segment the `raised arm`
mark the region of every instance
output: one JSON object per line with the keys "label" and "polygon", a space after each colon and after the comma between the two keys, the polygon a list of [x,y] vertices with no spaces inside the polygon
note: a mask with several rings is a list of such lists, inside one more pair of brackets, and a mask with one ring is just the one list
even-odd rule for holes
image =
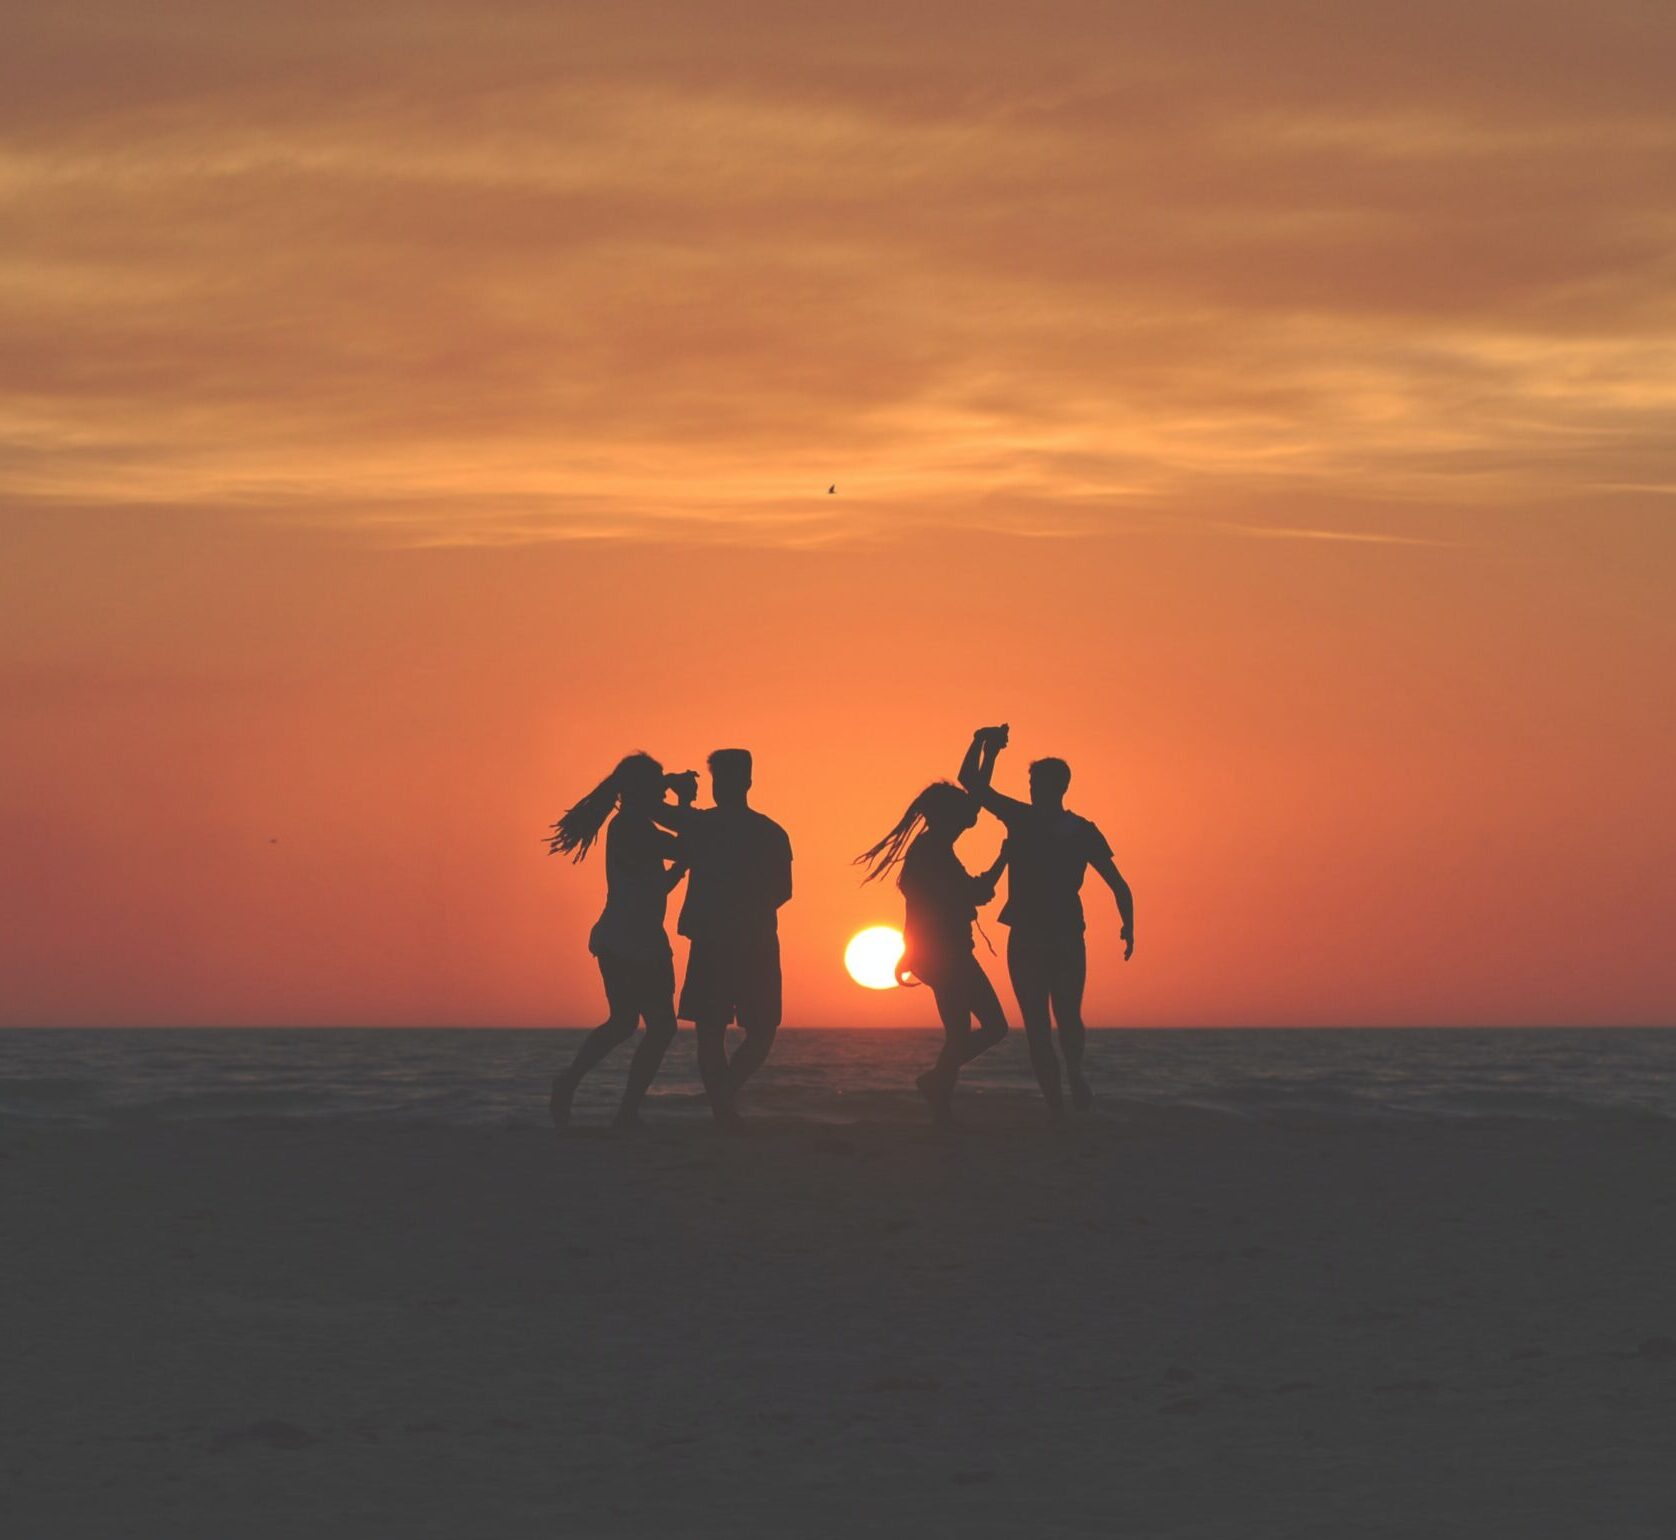
{"label": "raised arm", "polygon": [[969,792],[975,795],[987,784],[992,773],[996,751],[993,741],[996,729],[982,728],[975,732],[963,759],[958,774],[959,783]]}
{"label": "raised arm", "polygon": [[1092,860],[1090,864],[1111,889],[1123,923],[1121,934],[1125,944],[1124,961],[1132,957],[1134,948],[1134,909],[1131,889],[1119,871],[1109,851]]}
{"label": "raised arm", "polygon": [[958,773],[961,784],[976,797],[982,806],[1005,822],[1026,812],[1029,805],[995,792],[991,784],[995,761],[1007,741],[1007,727],[1003,726],[982,728],[975,733]]}

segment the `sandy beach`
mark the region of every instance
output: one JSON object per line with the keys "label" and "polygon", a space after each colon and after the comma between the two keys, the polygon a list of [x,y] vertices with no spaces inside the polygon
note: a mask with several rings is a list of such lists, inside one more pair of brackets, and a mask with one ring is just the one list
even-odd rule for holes
{"label": "sandy beach", "polygon": [[1177,1113],[1091,1124],[1062,1137],[1013,1119],[940,1137],[915,1127],[766,1124],[730,1143],[699,1124],[653,1127],[642,1138],[317,1124],[11,1132],[1,1135],[4,1528],[16,1537],[729,1535],[1666,1536],[1676,1524],[1675,1129],[1652,1122],[1283,1128]]}

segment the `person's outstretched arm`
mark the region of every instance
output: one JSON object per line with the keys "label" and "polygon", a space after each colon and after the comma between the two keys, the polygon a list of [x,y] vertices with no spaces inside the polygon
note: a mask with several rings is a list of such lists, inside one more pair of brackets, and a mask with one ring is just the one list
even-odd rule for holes
{"label": "person's outstretched arm", "polygon": [[1093,859],[1090,864],[1111,889],[1123,923],[1121,935],[1125,943],[1124,961],[1132,956],[1134,948],[1134,909],[1131,889],[1117,868],[1111,853],[1107,852]]}
{"label": "person's outstretched arm", "polygon": [[1028,804],[1005,796],[995,791],[991,784],[995,760],[1007,741],[1007,728],[1003,726],[979,729],[974,735],[959,772],[960,783],[989,811],[1006,822],[1028,810]]}

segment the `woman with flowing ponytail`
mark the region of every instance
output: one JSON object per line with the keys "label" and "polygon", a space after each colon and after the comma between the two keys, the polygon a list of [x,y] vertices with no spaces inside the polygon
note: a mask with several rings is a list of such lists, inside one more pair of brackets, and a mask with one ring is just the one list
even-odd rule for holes
{"label": "woman with flowing ponytail", "polygon": [[628,757],[552,826],[548,852],[583,860],[606,824],[607,903],[590,936],[590,950],[598,962],[609,1007],[608,1019],[587,1036],[568,1067],[555,1076],[549,1105],[554,1122],[562,1130],[568,1123],[575,1093],[584,1075],[645,1023],[646,1032],[634,1054],[616,1124],[621,1128],[637,1125],[640,1104],[676,1031],[673,960],[664,924],[667,895],[685,874],[675,837],[653,821],[668,785],[689,802],[697,787],[688,777],[666,777],[660,762],[640,752]]}
{"label": "woman with flowing ponytail", "polygon": [[931,987],[945,1031],[945,1044],[935,1066],[915,1080],[938,1121],[947,1121],[960,1066],[1003,1039],[1009,1029],[997,994],[974,955],[973,930],[978,907],[990,901],[1006,859],[1005,847],[993,866],[977,877],[967,871],[953,849],[957,838],[975,824],[979,803],[960,786],[942,780],[928,786],[913,800],[890,833],[854,861],[867,869],[866,882],[877,880],[899,866],[898,886],[905,898],[905,951],[897,970],[899,981],[917,980]]}

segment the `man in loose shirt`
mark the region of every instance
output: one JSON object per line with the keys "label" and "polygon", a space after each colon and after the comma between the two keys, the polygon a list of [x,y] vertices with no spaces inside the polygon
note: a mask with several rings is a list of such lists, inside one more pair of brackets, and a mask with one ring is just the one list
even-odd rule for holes
{"label": "man in loose shirt", "polygon": [[1008,899],[999,920],[1009,927],[1008,969],[1024,1023],[1033,1067],[1052,1115],[1063,1114],[1061,1072],[1051,1033],[1056,1022],[1074,1107],[1086,1111],[1093,1097],[1082,1070],[1085,1041],[1082,1004],[1086,975],[1085,919],[1079,891],[1089,866],[1110,886],[1122,920],[1125,961],[1133,954],[1133,903],[1131,891],[1114,863],[1112,849],[1096,825],[1063,806],[1071,771],[1063,760],[1047,757],[1030,765],[1031,801],[1022,802],[997,793],[990,783],[996,757],[1007,742],[1007,727],[982,728],[975,734],[960,772],[961,781],[1007,828]]}
{"label": "man in loose shirt", "polygon": [[[688,886],[677,929],[692,942],[677,1015],[694,1023],[699,1070],[717,1122],[731,1128],[741,1123],[734,1101],[741,1086],[766,1060],[782,1016],[782,987],[776,911],[792,897],[791,846],[782,826],[747,805],[753,770],[751,755],[743,749],[722,749],[708,757],[714,807],[694,809],[687,795],[680,805],[665,803],[656,817],[679,836],[679,860],[688,867]],[[737,1019],[745,1039],[729,1061],[725,1048],[727,1026]]]}

